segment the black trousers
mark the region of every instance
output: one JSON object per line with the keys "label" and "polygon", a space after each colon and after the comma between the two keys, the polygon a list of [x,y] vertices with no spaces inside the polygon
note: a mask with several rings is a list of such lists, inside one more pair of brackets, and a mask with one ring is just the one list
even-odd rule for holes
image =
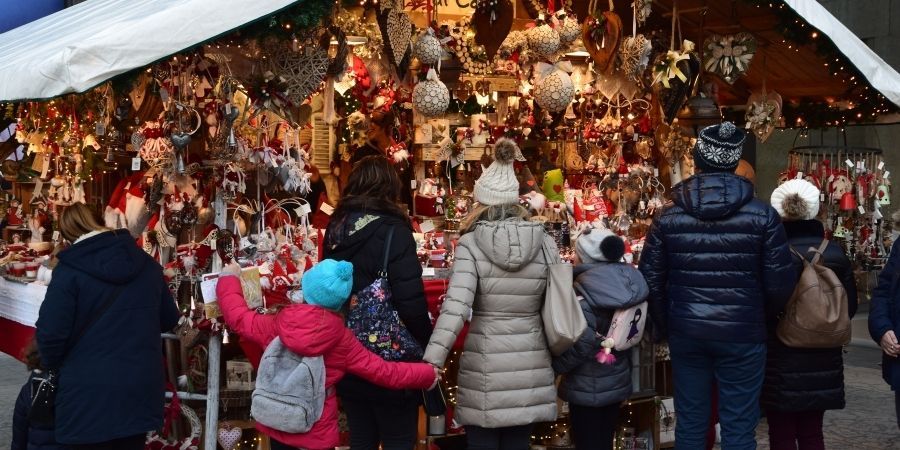
{"label": "black trousers", "polygon": [[70,448],[74,450],[143,450],[145,445],[146,434],[137,435],[99,443],[73,445],[69,445]]}
{"label": "black trousers", "polygon": [[497,428],[486,428],[468,425],[465,428],[467,438],[468,450],[521,450],[530,448],[531,442],[531,436],[532,424],[527,425]]}
{"label": "black trousers", "polygon": [[409,450],[415,448],[417,436],[419,408],[418,398],[413,397],[401,400],[378,401],[366,399],[342,398],[341,404],[346,414],[350,431],[350,450],[378,450],[380,441],[382,450]]}
{"label": "black trousers", "polygon": [[614,437],[620,412],[620,404],[615,404],[602,407],[593,407],[576,405],[570,403],[569,407],[573,441],[577,450],[612,450]]}

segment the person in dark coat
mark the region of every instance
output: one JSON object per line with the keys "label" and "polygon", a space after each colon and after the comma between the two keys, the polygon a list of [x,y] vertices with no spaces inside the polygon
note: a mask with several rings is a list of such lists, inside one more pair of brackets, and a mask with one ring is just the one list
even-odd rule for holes
{"label": "person in dark coat", "polygon": [[[823,419],[826,410],[844,409],[845,403],[842,348],[815,349],[787,347],[776,336],[777,320],[768,326],[768,341],[766,373],[761,402],[768,418],[770,447],[774,450],[790,449],[809,450],[824,450]],[[815,219],[819,211],[820,191],[811,183],[799,179],[785,182],[774,191],[771,197],[771,203],[781,216],[790,245],[798,253],[811,260],[815,254],[811,249],[819,249],[825,238],[824,224]],[[853,317],[857,308],[857,291],[851,262],[839,244],[830,241],[821,256],[821,262],[839,277],[847,294],[849,316]],[[794,263],[798,277],[803,268],[802,261],[795,254]]]}
{"label": "person in dark coat", "polygon": [[[391,247],[388,251],[388,279],[392,294],[391,301],[401,320],[424,350],[431,336],[432,325],[428,315],[422,278],[422,268],[418,260],[410,219],[395,203],[400,192],[400,181],[396,172],[385,157],[371,156],[361,159],[351,173],[343,196],[330,221],[325,235],[323,253],[325,258],[351,262],[354,268],[352,292],[356,293],[373,283],[382,269],[387,235],[393,233]],[[384,450],[405,450],[415,447],[418,422],[418,407],[422,392],[381,388],[349,374],[338,385],[338,393],[347,416],[350,430],[350,446],[355,450],[377,449],[380,441]]]}
{"label": "person in dark coat", "polygon": [[900,240],[894,240],[886,265],[879,274],[877,285],[872,294],[868,319],[868,326],[871,337],[877,342],[883,351],[882,360],[882,377],[891,387],[895,395],[895,403],[898,427],[900,427],[900,358],[900,343],[898,343],[898,334],[900,334],[900,291],[897,286],[900,281]]}
{"label": "person in dark coat", "polygon": [[21,389],[14,408],[11,450],[68,450],[68,447],[56,441],[54,428],[36,425],[29,423],[28,416],[31,409],[32,399],[32,382],[37,376],[42,376],[44,370],[41,365],[36,343],[32,340],[26,348],[24,356],[26,367],[30,373],[27,381]]}
{"label": "person in dark coat", "polygon": [[563,377],[558,389],[558,396],[569,403],[572,432],[576,450],[612,450],[614,435],[617,429],[621,403],[632,395],[632,383],[630,351],[614,352],[615,361],[609,364],[601,364],[595,357],[602,349],[603,336],[609,330],[615,310],[629,308],[645,301],[649,291],[641,273],[631,265],[620,262],[625,252],[624,241],[609,230],[587,228],[576,240],[576,255],[579,261],[574,268],[574,288],[580,298],[580,304],[588,325],[576,345],[552,361],[554,370]]}
{"label": "person in dark coat", "polygon": [[76,204],[66,208],[59,216],[59,229],[63,238],[73,244],[61,253],[36,323],[36,337],[43,367],[58,372],[55,416],[57,440],[78,449],[102,450],[107,448],[120,450],[143,449],[146,432],[161,428],[163,421],[164,391],[163,347],[160,333],[171,330],[178,323],[180,313],[164,280],[161,267],[147,254],[140,250],[127,230],[105,230],[94,212],[84,204]]}
{"label": "person in dark coat", "polygon": [[641,257],[640,266],[650,289],[649,308],[657,339],[668,338],[674,377],[674,395],[677,418],[676,437],[679,448],[703,449],[710,420],[711,384],[717,382],[723,449],[755,449],[755,430],[759,417],[759,398],[765,367],[766,320],[781,311],[791,295],[797,278],[784,230],[777,212],[770,206],[754,197],[752,182],[734,174],[742,152],[744,132],[728,122],[701,130],[694,152],[694,159],[698,174],[671,188],[674,205],[667,207],[653,223]]}

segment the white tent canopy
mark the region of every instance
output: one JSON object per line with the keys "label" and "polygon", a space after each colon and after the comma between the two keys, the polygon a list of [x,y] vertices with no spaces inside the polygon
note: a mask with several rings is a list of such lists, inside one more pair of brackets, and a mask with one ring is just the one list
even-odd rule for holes
{"label": "white tent canopy", "polygon": [[180,51],[228,32],[257,19],[278,11],[297,2],[294,0],[89,0],[0,35],[0,100],[44,99],[75,92],[84,92],[115,76],[147,65]]}
{"label": "white tent canopy", "polygon": [[873,51],[817,1],[813,0],[785,0],[785,3],[793,9],[811,25],[830,37],[839,50],[856,66],[874,88],[890,101],[896,105],[900,106],[900,74]]}

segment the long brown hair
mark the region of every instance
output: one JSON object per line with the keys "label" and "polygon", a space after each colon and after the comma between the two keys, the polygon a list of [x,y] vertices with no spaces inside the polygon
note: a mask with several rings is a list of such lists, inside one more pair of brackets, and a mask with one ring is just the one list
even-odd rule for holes
{"label": "long brown hair", "polygon": [[70,242],[73,242],[83,235],[95,231],[106,231],[109,229],[102,225],[99,217],[96,212],[86,205],[81,203],[76,203],[67,207],[60,213],[59,220],[59,230],[63,238]]}
{"label": "long brown hair", "polygon": [[365,157],[356,163],[349,175],[342,197],[334,214],[335,217],[343,217],[350,210],[371,210],[391,213],[408,220],[408,214],[397,206],[400,196],[402,185],[396,170],[386,157],[374,155]]}

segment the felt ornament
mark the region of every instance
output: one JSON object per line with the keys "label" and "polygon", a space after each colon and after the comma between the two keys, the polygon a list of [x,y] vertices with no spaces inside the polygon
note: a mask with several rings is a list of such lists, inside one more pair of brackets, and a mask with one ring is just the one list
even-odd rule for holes
{"label": "felt ornament", "polygon": [[438,64],[443,54],[443,49],[439,40],[435,37],[433,28],[429,27],[419,36],[414,48],[414,56],[423,64],[429,65],[429,66]]}
{"label": "felt ornament", "polygon": [[750,63],[756,51],[756,39],[751,33],[742,32],[732,35],[713,35],[707,38],[704,43],[704,67],[707,72],[714,73],[731,85],[749,69]]}
{"label": "felt ornament", "polygon": [[582,27],[582,42],[595,64],[595,70],[601,73],[608,73],[613,71],[615,67],[614,63],[622,37],[622,25],[621,18],[611,10],[598,15],[591,15],[587,17]]}
{"label": "felt ornament", "polygon": [[542,191],[547,200],[553,202],[565,202],[564,190],[564,177],[560,169],[554,169],[544,173],[544,176],[542,186]]}
{"label": "felt ornament", "polygon": [[449,91],[445,84],[439,79],[434,69],[429,69],[425,80],[417,83],[413,91],[412,100],[413,106],[418,112],[427,117],[433,117],[442,115],[447,110],[450,100],[450,96]]}
{"label": "felt ornament", "polygon": [[545,58],[549,58],[555,54],[560,48],[560,36],[558,32],[547,23],[544,22],[542,14],[537,21],[538,25],[526,32],[526,35],[529,48],[540,56]]}
{"label": "felt ornament", "polygon": [[772,91],[767,93],[764,86],[762,92],[755,92],[749,97],[747,105],[747,111],[745,116],[747,129],[752,131],[756,135],[760,142],[765,142],[771,135],[781,120],[782,108],[782,98],[779,93]]}
{"label": "felt ornament", "polygon": [[475,31],[475,42],[483,46],[489,60],[492,60],[510,33],[513,21],[513,6],[511,0],[486,0],[478,3],[470,23]]}
{"label": "felt ornament", "polygon": [[536,79],[533,94],[535,100],[540,107],[554,113],[565,110],[573,100],[575,92],[574,85],[569,74],[572,70],[571,62],[563,61],[553,65],[545,63],[537,63],[535,67]]}
{"label": "felt ornament", "polygon": [[224,450],[234,450],[240,441],[242,434],[242,428],[235,426],[231,426],[228,424],[223,424],[218,428],[217,435],[217,440]]}

